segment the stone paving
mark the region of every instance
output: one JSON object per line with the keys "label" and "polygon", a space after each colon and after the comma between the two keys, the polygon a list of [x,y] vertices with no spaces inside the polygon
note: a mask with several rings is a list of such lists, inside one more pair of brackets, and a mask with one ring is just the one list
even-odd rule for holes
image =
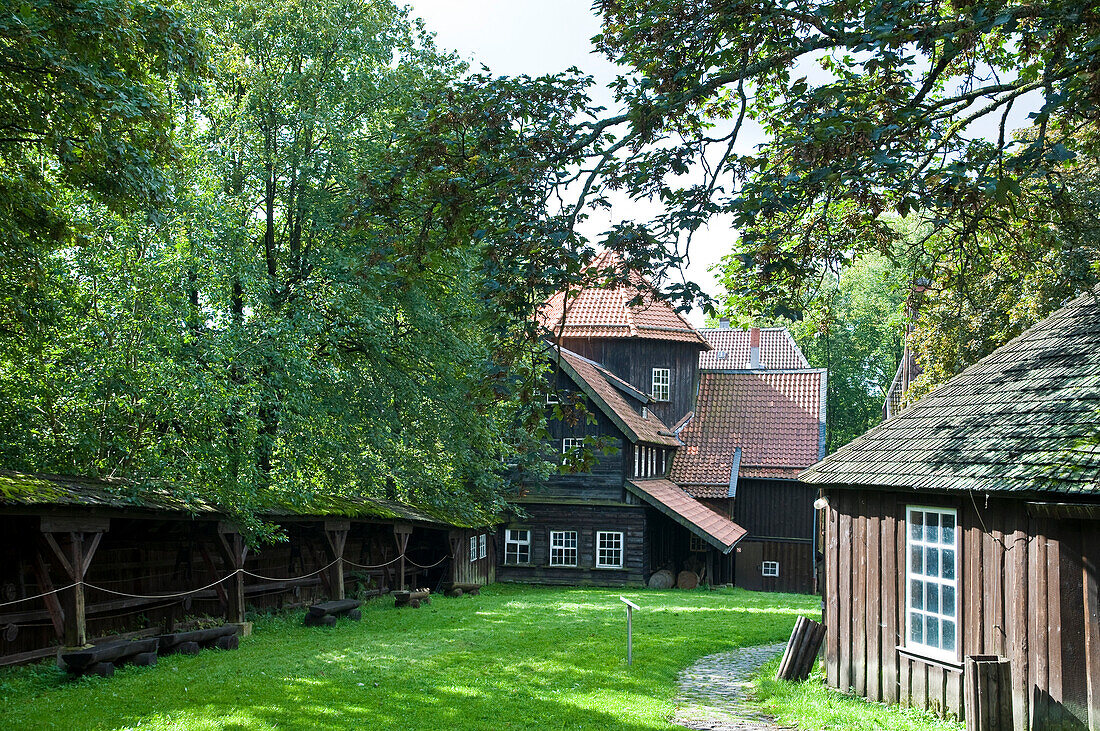
{"label": "stone paving", "polygon": [[773,731],[784,728],[746,702],[749,689],[749,682],[759,666],[784,650],[785,643],[739,649],[702,658],[680,674],[675,724],[691,729],[710,731]]}

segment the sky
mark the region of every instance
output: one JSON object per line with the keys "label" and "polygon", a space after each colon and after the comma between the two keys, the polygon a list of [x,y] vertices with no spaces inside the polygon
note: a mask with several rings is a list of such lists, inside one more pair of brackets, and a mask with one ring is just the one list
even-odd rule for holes
{"label": "sky", "polygon": [[[412,13],[424,19],[429,30],[436,33],[437,44],[442,48],[456,51],[476,68],[483,63],[497,75],[538,75],[560,72],[574,65],[595,78],[594,100],[609,107],[613,98],[605,87],[617,74],[617,67],[603,57],[594,53],[590,38],[600,32],[599,20],[591,11],[591,0],[411,0]],[[735,234],[723,221],[715,221],[707,229],[696,232],[692,242],[686,275],[712,296],[720,296],[721,288],[708,269],[728,253]],[[614,205],[608,218],[591,218],[586,233],[595,236],[613,219],[631,218],[648,219],[644,206],[624,201]],[[697,326],[704,325],[704,314],[697,309],[688,314],[688,319]],[[753,139],[746,138],[747,147],[756,143]]]}

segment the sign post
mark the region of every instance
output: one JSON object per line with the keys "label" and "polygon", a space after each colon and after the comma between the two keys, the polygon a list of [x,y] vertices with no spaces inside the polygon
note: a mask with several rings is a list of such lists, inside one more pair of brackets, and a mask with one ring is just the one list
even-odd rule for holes
{"label": "sign post", "polygon": [[624,597],[620,596],[620,600],[626,605],[627,613],[627,654],[628,666],[632,665],[632,611],[641,608]]}

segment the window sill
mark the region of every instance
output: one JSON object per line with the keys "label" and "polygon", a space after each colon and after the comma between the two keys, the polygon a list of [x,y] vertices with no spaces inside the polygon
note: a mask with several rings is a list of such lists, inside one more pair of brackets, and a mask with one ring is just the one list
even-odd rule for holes
{"label": "window sill", "polygon": [[895,648],[900,654],[911,659],[927,664],[934,665],[955,672],[963,672],[963,665],[961,662],[937,657],[918,651],[904,647],[900,646]]}
{"label": "window sill", "polygon": [[592,570],[599,571],[620,571],[624,570],[624,566],[594,566]]}

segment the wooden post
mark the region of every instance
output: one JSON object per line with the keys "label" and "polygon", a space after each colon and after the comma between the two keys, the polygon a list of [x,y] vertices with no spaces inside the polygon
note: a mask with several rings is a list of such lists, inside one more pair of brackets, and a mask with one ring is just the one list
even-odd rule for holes
{"label": "wooden post", "polygon": [[[1097,567],[1086,551],[1082,557],[1084,614],[1085,624],[1084,653],[1086,660],[1086,694],[1088,710],[1088,731],[1100,731],[1100,578]],[[1090,527],[1096,540],[1100,540],[1100,529]]]}
{"label": "wooden post", "polygon": [[227,605],[226,618],[228,622],[245,625],[244,575],[242,571],[249,549],[243,538],[235,527],[223,522],[219,522],[217,528],[218,544],[222,552],[226,567],[236,572],[227,581]]}
{"label": "wooden post", "polygon": [[405,555],[408,543],[412,530],[412,525],[398,523],[394,525],[394,531],[395,539],[399,553],[399,590],[404,591],[406,587]]}
{"label": "wooden post", "polygon": [[1013,728],[1012,692],[1010,666],[1010,659],[989,655],[972,655],[966,657],[964,674],[965,692],[964,713],[967,731],[1007,731]]}
{"label": "wooden post", "polygon": [[339,600],[345,599],[345,589],[343,555],[350,526],[350,521],[325,521],[324,530],[330,554],[335,563],[330,570],[331,579],[330,584],[333,598]]}
{"label": "wooden post", "polygon": [[641,607],[621,596],[620,599],[626,605],[627,615],[627,656],[628,666],[632,666],[632,611]]}
{"label": "wooden post", "polygon": [[[74,586],[70,589],[61,593],[61,601],[64,644],[69,647],[81,647],[87,644],[87,636],[84,585],[84,578],[104,533],[109,527],[109,520],[104,518],[79,518],[43,517],[40,521],[40,529],[45,540]],[[54,534],[66,534],[69,539],[67,556],[58,542]]]}
{"label": "wooden post", "polygon": [[801,616],[797,620],[776,674],[776,680],[803,681],[809,676],[819,653],[826,631],[825,625]]}

